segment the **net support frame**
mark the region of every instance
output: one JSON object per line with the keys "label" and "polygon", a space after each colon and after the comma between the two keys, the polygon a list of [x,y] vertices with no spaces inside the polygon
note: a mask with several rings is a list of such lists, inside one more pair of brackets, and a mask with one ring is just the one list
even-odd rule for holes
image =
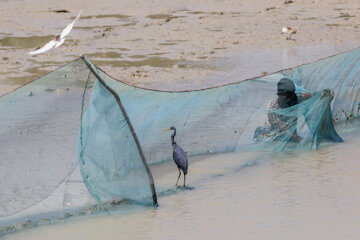
{"label": "net support frame", "polygon": [[87,59],[86,55],[82,55],[81,58],[89,69],[94,75],[101,84],[112,94],[116,101],[124,117],[132,135],[136,144],[139,154],[144,165],[149,178],[150,186],[152,194],[153,201],[153,205],[156,207],[158,206],[157,197],[156,193],[155,186],[152,174],[146,160],[139,140],[132,124],[124,107],[122,103],[119,95],[110,87],[109,87],[99,74],[98,75],[97,71],[91,62]]}

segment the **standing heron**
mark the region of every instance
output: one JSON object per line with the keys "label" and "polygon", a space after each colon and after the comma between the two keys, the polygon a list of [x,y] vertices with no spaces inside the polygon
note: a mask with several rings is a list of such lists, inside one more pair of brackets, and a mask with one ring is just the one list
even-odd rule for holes
{"label": "standing heron", "polygon": [[181,175],[181,173],[180,168],[183,172],[184,176],[184,183],[183,187],[185,187],[186,173],[187,175],[188,165],[188,160],[186,155],[183,149],[178,145],[176,143],[174,139],[174,138],[176,134],[176,129],[175,127],[171,127],[167,129],[163,129],[162,131],[167,131],[172,130],[174,131],[172,135],[171,136],[171,140],[173,148],[173,159],[178,168],[179,172],[179,175],[176,183],[175,186],[177,186]]}

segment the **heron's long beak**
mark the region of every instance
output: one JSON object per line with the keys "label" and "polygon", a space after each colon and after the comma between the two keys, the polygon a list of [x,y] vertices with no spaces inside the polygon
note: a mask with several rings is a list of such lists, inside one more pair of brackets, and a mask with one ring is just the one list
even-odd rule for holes
{"label": "heron's long beak", "polygon": [[161,130],[163,131],[169,131],[171,129],[169,128],[165,129]]}

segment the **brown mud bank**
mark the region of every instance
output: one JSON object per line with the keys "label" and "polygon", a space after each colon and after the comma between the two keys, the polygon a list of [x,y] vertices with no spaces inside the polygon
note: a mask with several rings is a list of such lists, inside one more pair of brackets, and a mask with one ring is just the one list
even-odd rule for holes
{"label": "brown mud bank", "polygon": [[[137,85],[147,87],[165,89],[175,83],[181,88],[218,85],[276,71],[329,56],[356,47],[360,34],[360,2],[355,0],[322,1],[302,0],[286,4],[282,1],[263,0],[254,2],[229,0],[220,2],[215,0],[147,1],[143,0],[119,2],[114,0],[102,2],[92,0],[82,1],[48,1],[42,0],[24,1],[0,1],[0,95],[57,68],[83,54],[87,54],[92,61],[111,75]],[[27,53],[42,46],[63,29],[75,16],[79,9],[83,9],[83,15],[77,23],[63,46],[37,56],[31,56]],[[289,40],[280,32],[283,26],[295,27],[298,31],[293,40]]]}

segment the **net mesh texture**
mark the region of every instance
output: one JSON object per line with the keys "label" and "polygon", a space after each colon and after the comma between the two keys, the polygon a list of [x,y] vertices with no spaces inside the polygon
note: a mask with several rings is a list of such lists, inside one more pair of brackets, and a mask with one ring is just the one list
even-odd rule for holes
{"label": "net mesh texture", "polygon": [[[2,166],[0,170],[0,233],[7,233],[29,226],[60,220],[73,215],[89,214],[97,210],[109,210],[112,205],[125,202],[149,205],[154,204],[154,191],[146,162],[151,165],[170,160],[172,155],[171,137],[160,130],[174,125],[177,129],[176,141],[187,151],[190,156],[223,152],[244,151],[283,151],[289,149],[309,150],[318,148],[322,142],[341,142],[341,137],[335,132],[334,123],[358,117],[360,106],[360,48],[319,61],[276,73],[223,86],[200,90],[175,92],[150,90],[131,86],[111,77],[84,58],[80,58],[0,98],[0,162]],[[268,114],[267,103],[276,97],[277,82],[284,77],[292,79],[297,87],[297,91],[308,91],[312,93],[312,97],[292,107],[273,111],[286,119],[282,128],[263,132],[260,141],[254,141],[255,130],[265,124]],[[156,189],[160,193],[166,189]],[[127,111],[122,111],[119,104]]]}

